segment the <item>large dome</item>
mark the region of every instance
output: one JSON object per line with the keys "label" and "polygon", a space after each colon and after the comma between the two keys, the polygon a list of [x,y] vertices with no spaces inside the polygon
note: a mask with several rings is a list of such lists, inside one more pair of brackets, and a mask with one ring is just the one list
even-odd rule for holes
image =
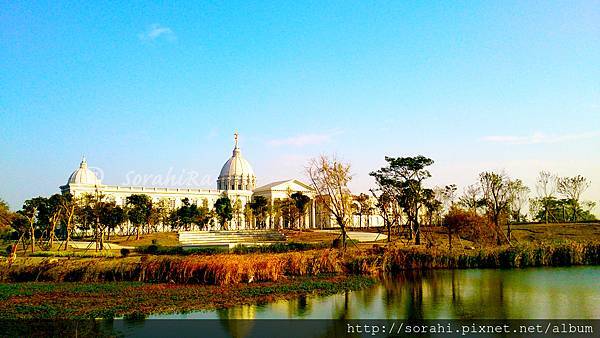
{"label": "large dome", "polygon": [[237,132],[235,135],[235,144],[232,156],[223,166],[217,181],[217,188],[221,190],[252,190],[255,188],[256,178],[252,167],[248,161],[244,159],[238,146]]}
{"label": "large dome", "polygon": [[89,169],[85,158],[83,158],[80,164],[80,167],[73,172],[70,176],[68,180],[67,184],[90,185],[100,185],[100,181],[97,177],[95,173]]}

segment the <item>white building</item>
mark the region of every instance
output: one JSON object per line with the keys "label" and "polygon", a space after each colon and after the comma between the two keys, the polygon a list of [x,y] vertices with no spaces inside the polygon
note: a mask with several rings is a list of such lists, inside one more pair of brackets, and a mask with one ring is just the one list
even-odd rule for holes
{"label": "white building", "polygon": [[[66,185],[59,187],[63,193],[70,193],[76,197],[86,194],[101,194],[115,201],[117,205],[124,205],[127,197],[133,194],[144,194],[150,196],[154,204],[165,199],[174,210],[182,205],[182,200],[186,198],[192,203],[200,205],[205,203],[212,209],[217,199],[222,196],[228,196],[233,206],[239,199],[242,209],[256,196],[264,196],[271,205],[291,197],[291,193],[300,192],[312,199],[308,204],[306,213],[302,218],[304,228],[315,228],[330,227],[334,225],[330,216],[319,210],[314,201],[314,191],[310,186],[296,179],[292,179],[275,182],[256,188],[256,176],[250,163],[244,158],[238,145],[238,136],[236,132],[235,137],[235,143],[232,155],[224,164],[217,179],[216,189],[171,188],[161,187],[126,186],[109,185],[103,184],[89,167],[85,158],[84,158],[77,169],[70,176]],[[277,222],[280,228],[286,224],[283,216],[273,216],[273,220],[266,220],[267,226],[274,227]],[[242,214],[240,219],[234,216],[232,223],[233,228],[244,228],[246,223]],[[373,226],[382,225],[381,217],[373,215],[370,222]]]}

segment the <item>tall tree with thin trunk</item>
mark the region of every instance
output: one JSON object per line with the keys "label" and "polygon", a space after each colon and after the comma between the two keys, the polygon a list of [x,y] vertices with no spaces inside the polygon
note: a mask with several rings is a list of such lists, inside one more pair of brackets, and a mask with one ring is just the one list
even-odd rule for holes
{"label": "tall tree with thin trunk", "polygon": [[126,198],[127,211],[127,215],[130,222],[135,226],[136,230],[136,240],[140,239],[140,233],[141,227],[145,224],[147,224],[151,215],[152,203],[151,199],[148,195],[142,194],[133,194]]}
{"label": "tall tree with thin trunk", "polygon": [[[501,228],[501,220],[507,213],[511,195],[509,180],[507,176],[503,173],[487,172],[483,172],[479,176],[484,199],[487,207],[488,214],[494,224],[497,234],[497,244],[501,244],[501,238],[504,234]],[[511,231],[509,222],[507,222],[507,230],[506,239],[510,244]]]}
{"label": "tall tree with thin trunk", "polygon": [[527,203],[530,190],[520,179],[516,179],[509,182],[510,196],[510,202],[509,207],[511,216],[515,222],[520,222],[522,214],[521,212],[526,203]]}
{"label": "tall tree with thin trunk", "polygon": [[76,213],[77,207],[77,199],[73,195],[69,193],[64,193],[61,201],[61,205],[62,212],[64,216],[64,226],[65,224],[66,237],[64,249],[67,250],[73,229],[74,229],[74,218]]}
{"label": "tall tree with thin trunk", "polygon": [[536,183],[536,192],[544,210],[544,219],[546,224],[550,223],[549,222],[550,210],[554,200],[557,186],[557,177],[549,172],[545,171],[541,171],[538,176]]}
{"label": "tall tree with thin trunk", "polygon": [[316,199],[321,206],[331,215],[335,218],[337,224],[341,229],[342,248],[346,249],[346,227],[349,223],[352,216],[352,210],[351,203],[352,199],[348,184],[352,177],[350,173],[350,164],[341,162],[333,156],[329,157],[323,155],[310,161],[306,169],[307,175],[316,194]]}
{"label": "tall tree with thin trunk", "polygon": [[44,208],[46,203],[46,199],[42,197],[37,197],[32,199],[26,200],[23,205],[22,210],[18,212],[28,219],[30,235],[31,253],[35,251],[36,238],[35,237],[36,224],[39,215],[40,209]]}
{"label": "tall tree with thin trunk", "polygon": [[574,177],[569,177],[559,178],[557,181],[557,188],[558,192],[569,200],[572,206],[573,213],[572,217],[572,221],[576,222],[578,218],[577,210],[580,208],[579,203],[582,193],[589,188],[591,182],[581,175],[578,175]]}

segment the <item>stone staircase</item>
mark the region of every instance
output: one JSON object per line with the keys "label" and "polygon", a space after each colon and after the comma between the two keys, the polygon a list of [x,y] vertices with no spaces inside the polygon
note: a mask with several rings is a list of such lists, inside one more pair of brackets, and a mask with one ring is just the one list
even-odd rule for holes
{"label": "stone staircase", "polygon": [[205,247],[218,247],[230,249],[238,245],[266,245],[285,241],[286,239],[284,234],[271,230],[232,230],[228,231],[184,231],[178,232],[178,239],[180,244],[184,249],[188,248]]}

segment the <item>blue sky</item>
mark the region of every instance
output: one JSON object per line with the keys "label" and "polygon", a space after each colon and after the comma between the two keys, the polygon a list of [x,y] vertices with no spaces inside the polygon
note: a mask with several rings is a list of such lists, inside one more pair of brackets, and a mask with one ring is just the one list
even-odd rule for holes
{"label": "blue sky", "polygon": [[253,165],[260,184],[291,177],[302,178],[306,160],[321,153],[334,154],[352,164],[355,176],[351,188],[363,192],[373,185],[367,173],[382,166],[384,156],[427,155],[435,160],[431,184],[471,184],[481,170],[502,170],[532,186],[538,171],[544,169],[563,175],[582,174],[593,181],[585,197],[600,202],[600,1],[403,2],[370,1],[310,2],[175,2],[165,5],[146,3],[47,2],[23,3],[2,0],[0,12],[0,196],[17,209],[25,198],[57,192],[85,153],[91,166],[101,168],[107,184],[124,184],[129,174],[160,175],[192,170],[210,177],[207,186],[213,187],[220,167],[230,155],[234,130],[239,130],[242,152]]}

